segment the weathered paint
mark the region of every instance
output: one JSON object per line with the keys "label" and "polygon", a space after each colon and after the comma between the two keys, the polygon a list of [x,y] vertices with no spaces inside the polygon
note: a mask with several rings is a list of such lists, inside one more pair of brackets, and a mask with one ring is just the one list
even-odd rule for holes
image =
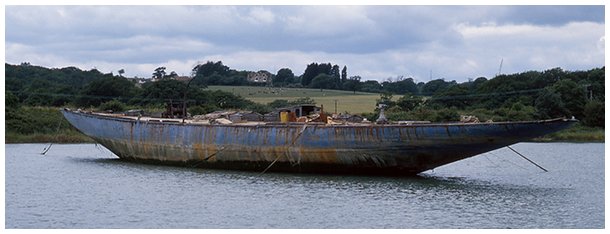
{"label": "weathered paint", "polygon": [[274,162],[269,171],[315,172],[336,173],[413,175],[446,164],[522,141],[563,129],[575,122],[570,120],[558,120],[519,122],[450,124],[386,125],[362,125],[280,124],[254,125],[207,125],[171,122],[155,122],[83,113],[63,110],[63,114],[69,122],[79,130],[106,147],[122,159],[146,162],[197,167],[252,170],[262,171]]}

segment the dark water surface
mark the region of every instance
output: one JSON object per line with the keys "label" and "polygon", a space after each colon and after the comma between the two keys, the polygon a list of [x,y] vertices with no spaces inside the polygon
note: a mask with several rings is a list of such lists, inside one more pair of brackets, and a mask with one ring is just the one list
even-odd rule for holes
{"label": "dark water surface", "polygon": [[604,144],[540,143],[521,143],[512,147],[550,171],[545,173],[505,148],[429,171],[413,178],[290,174],[241,172],[147,165],[123,162],[103,147],[91,144],[53,145],[45,157],[40,155],[47,144],[10,144],[5,146],[5,228],[604,228]]}

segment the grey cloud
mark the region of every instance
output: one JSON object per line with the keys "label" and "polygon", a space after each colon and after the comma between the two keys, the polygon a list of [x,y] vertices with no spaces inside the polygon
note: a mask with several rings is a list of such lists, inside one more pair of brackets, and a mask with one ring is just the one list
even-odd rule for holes
{"label": "grey cloud", "polygon": [[[475,28],[490,24],[498,27],[516,25],[544,28],[560,28],[573,22],[594,22],[594,26],[604,23],[604,6],[6,6],[6,61],[16,63],[36,59],[50,63],[54,60],[84,64],[99,62],[108,66],[126,64],[135,67],[142,63],[147,68],[172,61],[182,67],[188,67],[195,61],[208,59],[231,60],[243,69],[254,67],[271,70],[272,63],[280,63],[295,54],[291,64],[303,63],[292,68],[297,74],[309,61],[345,63],[354,72],[371,75],[370,79],[383,79],[390,74],[428,77],[432,68],[437,74],[458,79],[469,74],[493,74],[501,57],[507,57],[507,68],[519,72],[525,69],[537,69],[545,65],[531,66],[539,60],[526,54],[534,48],[539,53],[559,54],[551,46],[560,47],[575,57],[590,58],[571,62],[569,58],[557,61],[549,66],[583,67],[582,61],[591,61],[588,68],[600,64],[598,50],[600,38],[595,38],[599,32],[582,32],[595,35],[586,37],[587,42],[576,41],[555,31],[550,35],[563,38],[561,43],[550,41],[547,35],[535,33],[525,35],[511,34],[512,40],[505,40],[500,37],[483,37],[467,38],[459,30],[459,24]],[[248,55],[259,56],[257,60],[266,62],[255,64]],[[591,42],[594,48],[579,45]],[[20,48],[27,48],[27,53],[19,53]]]}

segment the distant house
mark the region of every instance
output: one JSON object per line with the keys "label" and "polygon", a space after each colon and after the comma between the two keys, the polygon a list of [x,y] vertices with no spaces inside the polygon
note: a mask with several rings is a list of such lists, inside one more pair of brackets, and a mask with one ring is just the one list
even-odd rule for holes
{"label": "distant house", "polygon": [[126,77],[124,77],[128,80],[132,81],[135,85],[135,86],[140,87],[142,86],[142,84],[146,83],[151,81],[151,79],[143,78],[133,77],[135,78]]}
{"label": "distant house", "polygon": [[247,77],[247,81],[249,82],[260,83],[271,83],[271,73],[270,73],[266,71],[260,71],[258,72],[252,72],[248,73]]}

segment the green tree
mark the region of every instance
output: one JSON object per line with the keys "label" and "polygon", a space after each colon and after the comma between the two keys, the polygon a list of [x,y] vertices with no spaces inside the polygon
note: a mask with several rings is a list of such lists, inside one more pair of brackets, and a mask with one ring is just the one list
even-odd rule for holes
{"label": "green tree", "polygon": [[276,84],[281,84],[292,83],[294,79],[294,73],[288,68],[283,68],[279,70],[278,70],[276,75],[274,78],[273,83]]}
{"label": "green tree", "polygon": [[159,67],[154,70],[155,72],[151,75],[153,75],[153,78],[160,79],[164,78],[166,75],[166,71],[165,73],[166,67]]}
{"label": "green tree", "polygon": [[124,111],[126,108],[125,104],[118,100],[114,99],[100,104],[99,109],[103,111],[107,111],[118,112]]}
{"label": "green tree", "polygon": [[126,79],[121,77],[108,76],[102,79],[93,81],[86,86],[81,93],[82,96],[78,99],[77,103],[82,106],[97,106],[106,100],[119,99],[124,99],[132,97],[135,93],[135,87],[133,83]]}
{"label": "green tree", "polygon": [[515,102],[511,107],[506,115],[507,119],[510,121],[522,121],[531,120],[535,119],[536,115],[536,111],[534,107],[532,106],[528,106],[524,105],[520,102]]}
{"label": "green tree", "polygon": [[443,90],[448,87],[453,83],[451,82],[447,82],[442,79],[437,79],[427,82],[422,88],[422,92],[421,90],[422,95],[433,95],[438,92]]}
{"label": "green tree", "polygon": [[563,102],[560,95],[556,93],[551,89],[545,89],[535,101],[535,109],[536,107],[538,117],[543,119],[547,119],[561,117],[567,117],[570,113]]}
{"label": "green tree", "polygon": [[[152,104],[164,104],[170,100],[174,102],[178,102],[182,101],[184,97],[184,93],[187,85],[184,83],[176,80],[170,79],[163,79],[156,82],[150,82],[143,85],[143,89],[141,93],[133,102],[141,105]],[[194,90],[189,90],[189,96],[194,95],[190,91]]]}
{"label": "green tree", "polygon": [[392,101],[393,97],[393,94],[389,92],[382,92],[384,93],[380,93],[380,99],[377,99],[377,101],[376,105],[383,104],[387,105],[388,108],[395,106],[396,102]]}
{"label": "green tree", "polygon": [[382,83],[383,89],[389,92],[391,92],[397,94],[417,94],[418,88],[417,90],[417,86],[412,78],[409,78],[405,79],[402,76],[398,78],[396,82],[391,82],[387,81]]}
{"label": "green tree", "polygon": [[230,73],[230,68],[227,66],[223,65],[222,61],[215,62],[209,61],[204,64],[200,64],[194,67],[192,70],[195,75],[196,76],[205,77],[213,75],[215,73],[222,76],[226,76]]}
{"label": "green tree", "polygon": [[333,78],[335,88],[341,86],[341,78],[340,69],[338,65],[333,65],[332,67],[329,75]]}
{"label": "green tree", "polygon": [[583,123],[588,126],[601,127],[605,127],[605,107],[603,102],[594,100],[587,103],[584,108],[584,116]]}
{"label": "green tree", "polygon": [[288,100],[281,99],[277,99],[267,104],[269,107],[274,108],[279,108],[291,106],[290,105]]}
{"label": "green tree", "polygon": [[360,83],[361,77],[359,76],[351,76],[350,79],[343,82],[343,89],[346,90],[351,90],[355,94],[357,90],[359,90],[361,86],[361,81]]}
{"label": "green tree", "polygon": [[334,78],[327,74],[320,74],[313,79],[310,84],[309,87],[314,88],[320,88],[321,91],[323,91],[323,89],[331,89],[335,88],[335,82]]}
{"label": "green tree", "polygon": [[584,107],[586,103],[586,95],[585,88],[580,86],[575,82],[571,80],[567,79],[562,79],[554,84],[551,88],[556,93],[560,95],[562,101],[569,112],[567,117],[574,116],[580,119],[583,117],[583,113]]}
{"label": "green tree", "polygon": [[433,103],[443,106],[449,107],[464,108],[472,104],[472,97],[469,97],[469,90],[466,86],[462,85],[454,85],[446,88],[440,91],[437,91],[437,93],[432,100],[433,100]]}
{"label": "green tree", "polygon": [[309,86],[312,80],[320,73],[319,70],[319,65],[316,63],[312,63],[308,65],[307,66],[304,72],[301,76],[301,84],[304,86]]}
{"label": "green tree", "polygon": [[325,74],[330,76],[333,77],[333,67],[330,62],[326,64],[324,63],[320,64],[316,63],[312,63],[308,65],[307,66],[301,78],[301,84],[304,86],[310,86],[310,85],[314,78],[321,74]]}
{"label": "green tree", "polygon": [[[192,69],[192,73],[194,78],[193,82],[191,82],[191,85],[202,87],[207,87],[207,85],[211,85],[219,83],[223,83],[223,79],[227,78],[233,75],[234,76],[238,74],[231,74],[232,70],[227,66],[223,65],[222,61],[215,62],[209,61],[204,64],[199,64]],[[211,80],[210,77],[212,76],[216,76],[213,78],[215,83],[207,83]]]}
{"label": "green tree", "polygon": [[411,111],[418,107],[423,105],[424,101],[422,97],[404,95],[396,101],[396,105],[400,107],[403,111]]}
{"label": "green tree", "polygon": [[19,99],[9,91],[6,91],[5,94],[5,104],[7,109],[14,109],[19,108],[20,104]]}
{"label": "green tree", "polygon": [[438,110],[434,116],[432,121],[435,122],[450,122],[459,121],[460,116],[457,111],[458,110],[454,107],[450,108],[445,108]]}
{"label": "green tree", "polygon": [[381,84],[378,83],[380,82],[373,80],[368,80],[363,82],[362,82],[361,86],[359,90],[366,92],[372,92],[377,93],[382,92],[382,88]]}

